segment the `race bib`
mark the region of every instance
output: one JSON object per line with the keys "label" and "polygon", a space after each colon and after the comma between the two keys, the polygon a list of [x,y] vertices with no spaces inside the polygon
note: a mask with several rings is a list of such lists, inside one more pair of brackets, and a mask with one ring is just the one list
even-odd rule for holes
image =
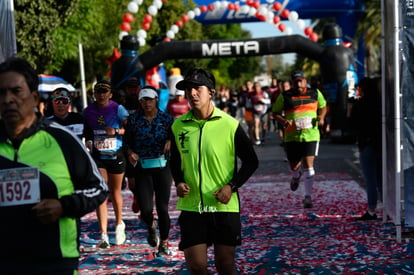
{"label": "race bib", "polygon": [[94,146],[100,151],[102,151],[115,150],[117,142],[116,137],[110,137],[98,136],[94,138]]}
{"label": "race bib", "polygon": [[299,130],[309,129],[313,127],[312,122],[312,117],[310,117],[306,116],[308,117],[303,117],[294,119],[295,125],[296,125],[296,129]]}
{"label": "race bib", "polygon": [[0,170],[0,207],[21,205],[30,204],[34,204],[40,202],[40,193],[39,172],[38,168],[30,167],[23,167],[25,168],[20,168]]}
{"label": "race bib", "polygon": [[254,104],[254,109],[256,113],[264,113],[265,105],[261,104],[256,104],[255,106]]}

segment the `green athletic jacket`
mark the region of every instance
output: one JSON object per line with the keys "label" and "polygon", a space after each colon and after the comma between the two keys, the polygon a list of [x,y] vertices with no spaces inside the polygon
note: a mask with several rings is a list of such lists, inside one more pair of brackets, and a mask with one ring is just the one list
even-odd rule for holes
{"label": "green athletic jacket", "polygon": [[[216,190],[230,182],[239,187],[243,185],[258,167],[258,159],[251,143],[236,119],[219,109],[215,107],[213,113],[208,120],[197,120],[190,111],[177,119],[172,125],[171,168],[175,183],[184,182],[190,186],[190,193],[184,198],[178,198],[177,209],[186,211],[205,212],[239,212],[239,201],[237,192],[234,192],[228,204],[219,203],[213,194]],[[237,172],[237,156],[241,161],[241,167]]]}
{"label": "green athletic jacket", "polygon": [[[77,269],[79,254],[80,217],[96,209],[107,197],[108,189],[89,153],[79,139],[59,124],[50,121],[40,116],[38,121],[29,128],[21,144],[12,144],[5,134],[4,122],[0,119],[0,172],[4,171],[0,179],[0,219],[2,224],[0,228],[0,265],[4,274],[8,274],[7,268],[22,275],[24,268],[29,268],[30,272],[38,272],[46,274],[50,274],[47,267],[52,265]],[[13,195],[26,194],[16,187],[20,184],[7,185],[8,182],[16,182],[8,176],[4,177],[6,169],[10,169],[7,174],[25,167],[35,167],[39,168],[40,199],[52,198],[60,200],[63,210],[63,216],[56,223],[44,225],[37,220],[32,210],[35,203],[10,206],[4,206],[5,201]]]}

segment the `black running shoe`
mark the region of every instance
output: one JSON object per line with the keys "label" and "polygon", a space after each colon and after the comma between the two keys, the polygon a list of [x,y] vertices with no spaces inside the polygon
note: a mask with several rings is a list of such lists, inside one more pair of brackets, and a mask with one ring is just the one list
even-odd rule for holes
{"label": "black running shoe", "polygon": [[299,174],[299,177],[295,178],[296,177],[292,177],[290,184],[290,188],[292,191],[296,191],[298,188],[300,180],[302,173],[301,171]]}
{"label": "black running shoe", "polygon": [[156,227],[155,223],[150,227],[148,227],[148,235],[147,240],[148,244],[152,247],[156,247],[158,243],[158,237],[156,233]]}
{"label": "black running shoe", "polygon": [[374,213],[372,216],[370,213],[366,212],[365,214],[355,219],[361,221],[377,220],[378,218],[376,214]]}
{"label": "black running shoe", "polygon": [[313,206],[312,200],[310,195],[306,195],[304,199],[304,208],[312,208]]}
{"label": "black running shoe", "polygon": [[164,241],[161,241],[158,248],[158,253],[156,254],[160,257],[164,256],[168,256],[169,255],[168,242],[167,240],[162,240]]}

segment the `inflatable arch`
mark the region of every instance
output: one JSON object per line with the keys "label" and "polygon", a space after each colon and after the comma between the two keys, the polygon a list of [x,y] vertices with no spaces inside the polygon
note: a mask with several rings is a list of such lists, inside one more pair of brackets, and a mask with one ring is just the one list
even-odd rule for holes
{"label": "inflatable arch", "polygon": [[141,80],[145,78],[146,71],[169,59],[202,58],[256,56],[289,53],[297,53],[317,61],[320,65],[323,84],[330,108],[331,126],[332,131],[337,130],[341,131],[341,137],[347,132],[347,120],[346,116],[349,96],[354,94],[354,85],[356,81],[355,64],[352,50],[343,45],[341,28],[333,23],[325,27],[323,34],[325,45],[319,44],[299,35],[293,35],[254,39],[195,41],[178,41],[162,42],[142,54],[138,55],[139,44],[135,36],[129,35],[125,36],[121,42],[122,56],[112,64],[111,81],[114,88],[121,88],[131,76],[138,76]]}

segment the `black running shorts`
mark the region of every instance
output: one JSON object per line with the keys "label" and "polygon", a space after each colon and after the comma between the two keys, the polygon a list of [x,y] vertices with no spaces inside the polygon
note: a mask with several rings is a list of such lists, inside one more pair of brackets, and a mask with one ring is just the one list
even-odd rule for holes
{"label": "black running shorts", "polygon": [[101,159],[94,157],[94,159],[98,167],[99,168],[106,169],[108,173],[113,174],[121,174],[125,172],[126,164],[126,162],[124,154],[120,153],[118,155],[117,153],[117,158],[112,160],[113,159]]}
{"label": "black running shorts", "polygon": [[289,162],[297,162],[301,161],[302,158],[308,156],[317,156],[319,147],[319,142],[315,141],[316,142],[286,142],[285,144],[285,148],[287,156]]}
{"label": "black running shorts", "polygon": [[182,211],[179,217],[179,222],[181,233],[181,240],[178,248],[183,251],[185,249],[198,244],[207,244],[207,246],[211,246],[213,244],[218,244],[232,246],[236,246],[241,244],[241,228],[240,213],[226,212],[203,213],[186,211]]}

